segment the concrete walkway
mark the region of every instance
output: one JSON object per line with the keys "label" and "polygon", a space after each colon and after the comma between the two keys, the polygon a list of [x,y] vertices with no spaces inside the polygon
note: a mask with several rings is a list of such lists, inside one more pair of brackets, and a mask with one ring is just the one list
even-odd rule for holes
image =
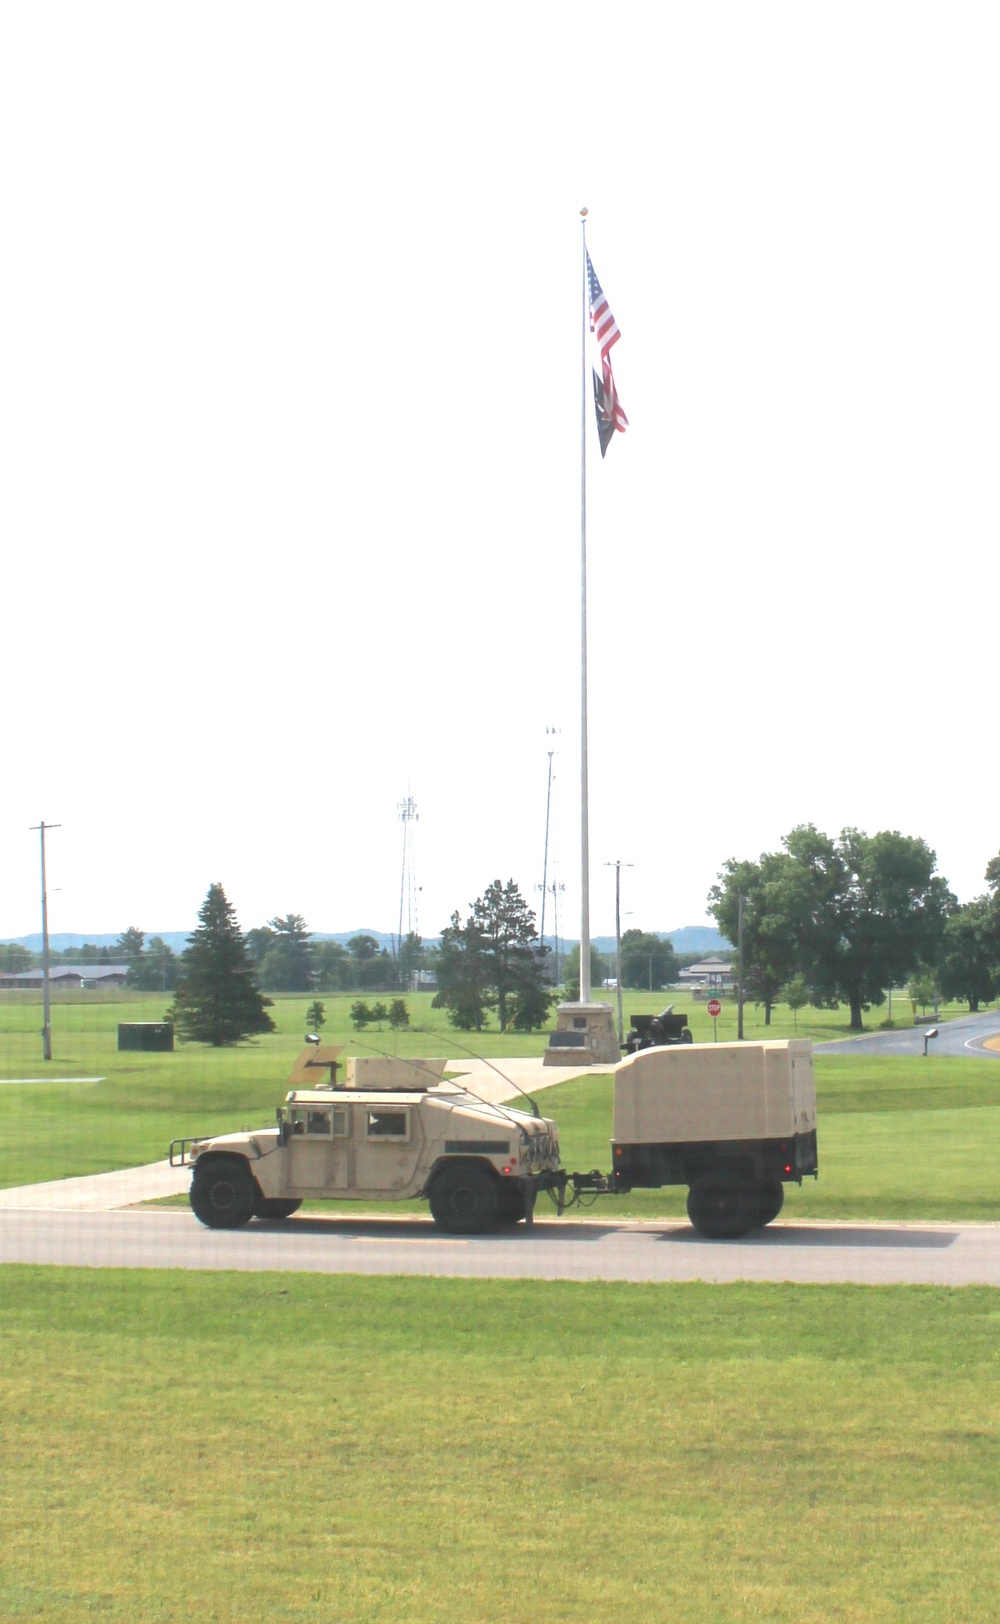
{"label": "concrete walkway", "polygon": [[154,1164],[110,1172],[0,1190],[0,1209],[28,1210],[107,1211],[128,1207],[149,1199],[186,1192],[190,1182],[190,1169],[174,1168],[165,1160]]}
{"label": "concrete walkway", "polygon": [[[171,1168],[167,1160],[117,1171],[0,1190],[0,1210],[109,1211],[130,1207],[152,1199],[188,1192],[191,1174],[189,1168]],[[478,1059],[449,1060],[449,1070],[463,1072],[460,1081],[478,1097],[496,1104],[506,1101],[530,1110],[520,1091],[534,1092],[602,1068],[544,1067],[540,1056],[527,1059],[507,1059],[491,1063]]]}

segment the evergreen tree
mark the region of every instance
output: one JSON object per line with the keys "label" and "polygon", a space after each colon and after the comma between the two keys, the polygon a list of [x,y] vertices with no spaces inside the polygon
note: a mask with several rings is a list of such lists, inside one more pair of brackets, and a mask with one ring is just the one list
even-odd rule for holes
{"label": "evergreen tree", "polygon": [[270,990],[281,992],[308,991],[314,986],[311,935],[302,916],[292,913],[268,921],[269,941],[260,969],[260,982]]}
{"label": "evergreen tree", "polygon": [[181,1037],[217,1046],[231,1045],[249,1037],[276,1029],[266,1010],[271,1001],[258,992],[246,944],[221,884],[213,883],[199,912],[200,924],[181,960],[174,1002],[169,1013]]}

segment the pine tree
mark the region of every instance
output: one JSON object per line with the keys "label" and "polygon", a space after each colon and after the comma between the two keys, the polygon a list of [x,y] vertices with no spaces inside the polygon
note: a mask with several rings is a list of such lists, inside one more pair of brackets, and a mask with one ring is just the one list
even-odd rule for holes
{"label": "pine tree", "polygon": [[181,959],[174,1001],[170,1014],[181,1037],[217,1046],[231,1045],[254,1035],[276,1030],[266,1008],[272,1002],[258,992],[244,937],[220,883],[212,884],[199,913],[200,925],[189,939],[189,947]]}

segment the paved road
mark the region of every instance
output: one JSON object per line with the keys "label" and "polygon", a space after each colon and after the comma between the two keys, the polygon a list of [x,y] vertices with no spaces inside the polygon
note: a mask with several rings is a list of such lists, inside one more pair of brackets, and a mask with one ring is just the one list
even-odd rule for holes
{"label": "paved road", "polygon": [[779,1223],[732,1244],[703,1241],[686,1224],[545,1220],[511,1234],[456,1238],[438,1234],[428,1220],[303,1217],[231,1232],[205,1230],[188,1212],[149,1209],[127,1212],[0,1211],[0,1262],[109,1267],[453,1276],[475,1278],[722,1282],[748,1280],[812,1283],[1000,1285],[1000,1225],[922,1224]]}
{"label": "paved road", "polygon": [[919,1025],[889,1032],[878,1033],[813,1045],[816,1054],[853,1053],[889,1054],[902,1056],[923,1055],[924,1034],[937,1025],[938,1037],[929,1041],[928,1048],[933,1055],[990,1057],[1000,1059],[1000,1012],[987,1012],[937,1024],[932,1017]]}

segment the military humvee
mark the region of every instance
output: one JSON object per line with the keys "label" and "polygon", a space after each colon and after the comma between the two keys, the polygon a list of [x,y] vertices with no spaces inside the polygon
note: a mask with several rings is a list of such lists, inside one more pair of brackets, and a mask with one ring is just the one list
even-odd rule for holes
{"label": "military humvee", "polygon": [[340,1047],[316,1046],[302,1053],[288,1081],[292,1085],[272,1127],[209,1138],[175,1140],[170,1147],[171,1166],[192,1166],[191,1205],[197,1217],[211,1228],[240,1228],[252,1219],[277,1220],[289,1217],[305,1199],[387,1201],[426,1197],[437,1226],[452,1233],[471,1234],[531,1219],[538,1190],[559,1184],[559,1143],[554,1121],[505,1105],[489,1104],[443,1075],[447,1061],[376,1056],[348,1058],[343,1082],[338,1082]]}

